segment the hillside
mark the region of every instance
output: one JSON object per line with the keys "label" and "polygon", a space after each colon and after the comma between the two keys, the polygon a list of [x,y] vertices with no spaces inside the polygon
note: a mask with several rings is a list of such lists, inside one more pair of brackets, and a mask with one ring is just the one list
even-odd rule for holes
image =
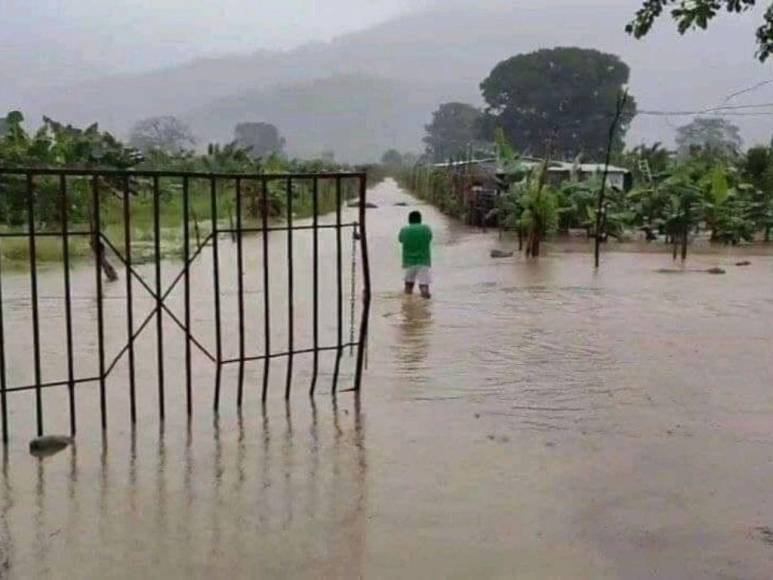
{"label": "hillside", "polygon": [[326,150],[334,150],[338,159],[361,162],[377,159],[386,148],[416,151],[423,135],[423,127],[438,101],[464,96],[475,98],[475,92],[462,85],[423,83],[416,81],[390,80],[362,75],[337,75],[323,79],[273,88],[265,91],[248,91],[235,96],[221,99],[184,115],[197,135],[206,135],[212,140],[226,141],[232,138],[234,126],[241,121],[270,121],[279,127],[286,138],[290,154],[303,157],[315,156]]}
{"label": "hillside", "polygon": [[[386,148],[419,149],[422,127],[437,104],[448,99],[473,100],[477,95],[477,85],[497,61],[520,52],[558,45],[593,47],[620,54],[632,69],[631,87],[642,109],[695,109],[721,101],[728,93],[768,77],[767,68],[753,60],[753,19],[745,17],[719,21],[709,34],[680,37],[665,26],[645,42],[634,41],[621,31],[634,3],[597,0],[599,9],[579,8],[563,0],[544,6],[515,8],[512,2],[492,2],[486,9],[464,2],[403,16],[360,32],[286,52],[267,52],[195,61],[188,64],[154,72],[100,79],[51,94],[41,94],[31,108],[34,117],[44,113],[79,124],[99,120],[105,127],[123,134],[137,118],[158,114],[178,114],[192,120],[202,141],[228,138],[236,121],[261,120],[276,123],[287,137],[289,150],[305,154],[333,147],[340,158],[375,158]],[[638,118],[629,140],[670,140],[673,126],[683,119]],[[737,118],[747,141],[768,141],[772,129],[765,118]],[[765,101],[764,91],[750,97],[755,102]]]}

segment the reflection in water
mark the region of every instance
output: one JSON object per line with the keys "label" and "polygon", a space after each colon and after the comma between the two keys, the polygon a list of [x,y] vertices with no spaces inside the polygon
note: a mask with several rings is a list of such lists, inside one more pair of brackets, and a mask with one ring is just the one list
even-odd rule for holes
{"label": "reflection in water", "polygon": [[[184,405],[169,405],[166,433],[157,433],[156,378],[151,365],[139,405],[141,428],[128,434],[128,413],[111,413],[109,454],[99,446],[97,390],[79,386],[79,445],[39,463],[18,446],[5,457],[0,492],[0,551],[3,569],[18,577],[487,577],[618,578],[683,577],[770,578],[770,546],[763,541],[773,519],[768,482],[773,478],[770,344],[773,340],[772,258],[756,255],[750,268],[736,269],[728,256],[691,255],[694,267],[727,266],[725,277],[663,276],[655,271],[670,264],[670,255],[607,253],[601,270],[593,272],[592,257],[548,245],[539,261],[488,259],[490,248],[508,243],[449,223],[428,207],[426,216],[436,229],[437,298],[428,302],[393,292],[401,273],[393,239],[405,216],[393,203],[407,198],[388,182],[373,193],[381,208],[369,228],[374,286],[370,368],[364,386],[369,420],[349,395],[307,401],[304,388],[293,392],[293,406],[260,406],[259,388],[245,390],[244,417],[237,415],[226,385],[221,419],[211,422],[211,388],[195,389],[195,419],[186,425]],[[35,402],[19,393],[12,406],[13,428],[34,430],[34,422],[24,422]],[[193,308],[205,335],[207,295]],[[117,375],[109,393],[120,401],[125,385]],[[210,384],[211,367],[196,370],[197,384]],[[58,390],[50,389],[45,402],[53,418]],[[25,342],[20,340],[11,356],[22,357]],[[253,333],[263,327],[252,317]],[[84,341],[94,332],[81,328]]]}
{"label": "reflection in water", "polygon": [[432,327],[432,301],[414,296],[405,296],[402,301],[400,314],[398,342],[394,345],[395,357],[401,371],[405,374],[420,379],[423,375],[422,371],[426,369],[426,360],[429,352]]}
{"label": "reflection in water", "polygon": [[[309,414],[286,407],[264,412],[254,420],[237,416],[237,430],[224,430],[217,419],[212,425],[211,446],[194,445],[190,428],[176,437],[169,431],[159,430],[154,446],[141,442],[142,453],[137,453],[136,432],[127,438],[125,451],[120,445],[75,448],[45,460],[33,460],[20,453],[14,459],[19,468],[11,474],[5,461],[1,495],[0,547],[4,569],[18,569],[33,577],[136,577],[147,571],[152,577],[221,576],[256,577],[299,574],[304,569],[299,554],[319,563],[324,576],[361,577],[364,552],[367,469],[364,418],[352,398],[345,398],[345,405],[316,403]],[[96,495],[78,483],[86,480],[99,483]],[[275,448],[270,441],[278,435],[283,444]],[[23,485],[28,491],[15,492],[15,485]],[[329,530],[320,536],[319,525]]]}

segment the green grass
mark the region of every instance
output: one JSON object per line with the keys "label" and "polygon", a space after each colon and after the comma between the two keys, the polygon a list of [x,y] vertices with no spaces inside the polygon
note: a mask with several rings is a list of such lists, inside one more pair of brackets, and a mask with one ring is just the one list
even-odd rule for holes
{"label": "green grass", "polygon": [[[152,192],[144,188],[131,198],[131,229],[133,261],[138,263],[154,259],[154,206]],[[159,219],[162,256],[181,256],[183,245],[183,211],[181,190],[168,187],[162,190],[159,206]],[[207,183],[192,184],[189,197],[190,222],[189,226],[192,245],[195,244],[195,223],[197,222],[202,240],[212,231],[211,194]],[[107,238],[123,253],[124,247],[123,201],[118,197],[106,192],[101,199],[100,214],[101,228]],[[0,256],[4,267],[27,269],[29,262],[29,240],[24,226],[0,226],[0,231],[21,233],[22,237],[5,237],[0,240]],[[226,228],[235,223],[236,201],[234,186],[226,187],[219,186],[217,196],[217,216],[220,228]],[[61,236],[38,236],[36,240],[36,257],[39,264],[56,263],[63,261],[63,247]],[[259,210],[261,203],[256,191],[246,186],[242,192],[242,227],[259,227],[262,222]],[[298,219],[310,217],[314,211],[310,183],[299,183],[294,191],[293,216]],[[284,218],[286,194],[284,183],[270,181],[269,197],[273,220]],[[318,204],[320,214],[334,211],[336,206],[336,194],[333,182],[320,181]],[[74,261],[93,256],[88,236],[73,235],[69,237],[69,257]],[[342,202],[350,199],[357,193],[352,184],[345,183],[342,192]],[[90,223],[81,221],[69,224],[69,231],[89,231]],[[54,224],[39,224],[40,232],[61,232],[61,226]]]}

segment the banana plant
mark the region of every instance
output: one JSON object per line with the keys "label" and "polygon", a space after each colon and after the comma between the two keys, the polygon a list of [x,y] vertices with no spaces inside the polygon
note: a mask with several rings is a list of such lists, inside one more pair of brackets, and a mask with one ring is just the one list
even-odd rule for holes
{"label": "banana plant", "polygon": [[558,225],[558,211],[556,197],[553,191],[546,183],[547,166],[549,162],[545,161],[542,166],[535,170],[527,180],[525,184],[521,185],[519,204],[522,209],[518,223],[520,230],[526,233],[526,243],[525,252],[527,256],[538,257],[540,253],[540,244],[545,235]]}

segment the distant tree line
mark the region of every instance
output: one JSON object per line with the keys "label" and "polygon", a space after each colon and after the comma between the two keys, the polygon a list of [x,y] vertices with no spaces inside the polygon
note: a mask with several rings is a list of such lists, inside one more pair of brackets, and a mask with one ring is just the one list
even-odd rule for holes
{"label": "distant tree line", "polygon": [[[195,139],[189,127],[175,117],[156,117],[136,123],[126,144],[95,124],[82,128],[61,123],[46,117],[35,132],[27,132],[21,112],[13,111],[4,117],[0,137],[0,167],[51,168],[61,167],[90,169],[151,170],[258,174],[267,173],[304,173],[358,169],[342,165],[329,158],[308,160],[290,159],[282,153],[283,140],[276,129],[263,123],[254,133],[249,124],[240,125],[237,134],[243,139],[224,144],[209,144],[203,151],[194,149]],[[260,220],[264,206],[272,219],[284,216],[287,205],[286,184],[270,181],[266,189],[267,203],[263,203],[263,192],[257,180],[247,180],[243,185],[244,220]],[[25,179],[14,176],[0,176],[0,230],[25,227],[28,219],[27,190]],[[38,231],[61,227],[62,213],[60,185],[56,178],[40,176],[35,181],[35,218]],[[93,222],[93,195],[89,179],[73,178],[68,180],[68,222],[74,227]],[[151,235],[153,198],[152,184],[147,179],[131,177],[130,186],[133,227],[143,230],[140,237]],[[103,228],[121,228],[123,180],[103,177],[100,185]],[[182,217],[179,180],[165,179],[161,183],[162,218],[166,226],[173,226],[168,243],[173,246],[180,243],[178,227]],[[210,190],[205,180],[195,180],[191,182],[190,203],[192,216],[206,229],[211,210]],[[294,213],[298,216],[308,215],[312,208],[311,183],[297,181],[292,192]],[[219,216],[223,219],[233,218],[235,199],[234,184],[221,183],[217,198]],[[13,244],[9,238],[0,248],[4,258],[27,259],[28,244]],[[320,189],[319,207],[322,212],[335,208],[335,192],[332,183],[326,183]],[[41,259],[61,260],[61,245],[54,237],[41,240],[38,250],[43,253],[51,241],[50,255],[40,255]],[[346,181],[343,193],[345,199],[356,194],[356,185]],[[79,251],[84,254],[90,252],[87,245]],[[73,240],[73,251],[76,256],[79,250]]]}

